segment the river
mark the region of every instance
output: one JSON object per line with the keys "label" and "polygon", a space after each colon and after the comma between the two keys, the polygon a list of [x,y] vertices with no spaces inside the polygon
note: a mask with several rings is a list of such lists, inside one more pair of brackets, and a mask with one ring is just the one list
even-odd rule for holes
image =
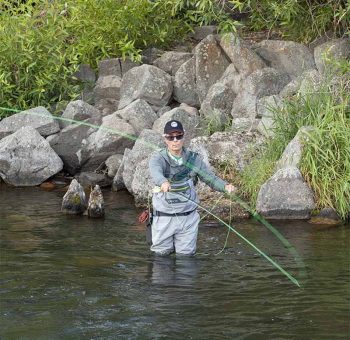
{"label": "river", "polygon": [[264,251],[300,281],[301,288],[297,287],[253,249],[232,233],[229,237],[226,249],[220,253],[227,235],[225,226],[200,226],[197,256],[190,258],[173,256],[158,258],[151,255],[146,244],[143,226],[136,222],[138,211],[134,206],[132,197],[125,192],[115,193],[104,191],[106,206],[106,219],[97,220],[61,214],[60,207],[64,191],[47,191],[37,188],[9,188],[0,184],[1,275],[0,280],[0,339],[350,339],[350,298],[349,272],[350,226],[327,227],[310,225],[304,222],[274,222],[273,224],[295,247],[305,264],[306,277],[302,278],[292,255],[271,232],[261,225],[252,221],[232,223],[237,230]]}

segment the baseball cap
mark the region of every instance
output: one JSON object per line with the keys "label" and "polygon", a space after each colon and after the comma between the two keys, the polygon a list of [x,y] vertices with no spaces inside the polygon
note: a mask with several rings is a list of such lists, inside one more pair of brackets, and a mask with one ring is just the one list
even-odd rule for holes
{"label": "baseball cap", "polygon": [[182,125],[181,122],[180,122],[176,120],[171,120],[166,123],[164,129],[164,134],[169,134],[175,132],[185,133]]}

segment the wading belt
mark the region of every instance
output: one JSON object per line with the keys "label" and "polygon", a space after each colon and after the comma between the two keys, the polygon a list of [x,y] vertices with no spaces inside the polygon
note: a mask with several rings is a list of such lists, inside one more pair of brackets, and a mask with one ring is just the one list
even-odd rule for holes
{"label": "wading belt", "polygon": [[161,212],[159,211],[153,211],[153,216],[166,216],[170,217],[179,216],[187,216],[194,212],[197,209],[194,209],[194,210],[186,212],[180,213],[173,213],[173,214]]}

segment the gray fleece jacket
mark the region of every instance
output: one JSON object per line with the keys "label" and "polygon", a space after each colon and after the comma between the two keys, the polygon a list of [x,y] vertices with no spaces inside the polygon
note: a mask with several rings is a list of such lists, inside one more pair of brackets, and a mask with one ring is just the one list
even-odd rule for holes
{"label": "gray fleece jacket", "polygon": [[197,177],[212,188],[217,191],[224,192],[224,188],[227,183],[213,173],[198,154],[194,161],[190,162],[194,164],[189,164],[188,160],[191,154],[191,152],[185,148],[183,148],[182,156],[183,158],[183,165],[178,165],[175,161],[171,159],[168,155],[167,149],[163,149],[159,152],[156,153],[151,156],[149,163],[150,174],[155,185],[160,186],[166,181],[168,180],[165,176],[165,172],[167,171],[167,167],[170,171],[170,176],[182,171],[186,168],[190,167],[191,171],[189,177],[193,178],[196,183]]}

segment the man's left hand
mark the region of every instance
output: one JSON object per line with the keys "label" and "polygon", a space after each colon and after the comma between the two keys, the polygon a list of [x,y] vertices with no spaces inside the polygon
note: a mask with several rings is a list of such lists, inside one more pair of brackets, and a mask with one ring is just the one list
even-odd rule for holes
{"label": "man's left hand", "polygon": [[236,187],[231,184],[227,184],[226,186],[225,184],[225,191],[230,194],[234,193],[237,189],[236,188]]}

